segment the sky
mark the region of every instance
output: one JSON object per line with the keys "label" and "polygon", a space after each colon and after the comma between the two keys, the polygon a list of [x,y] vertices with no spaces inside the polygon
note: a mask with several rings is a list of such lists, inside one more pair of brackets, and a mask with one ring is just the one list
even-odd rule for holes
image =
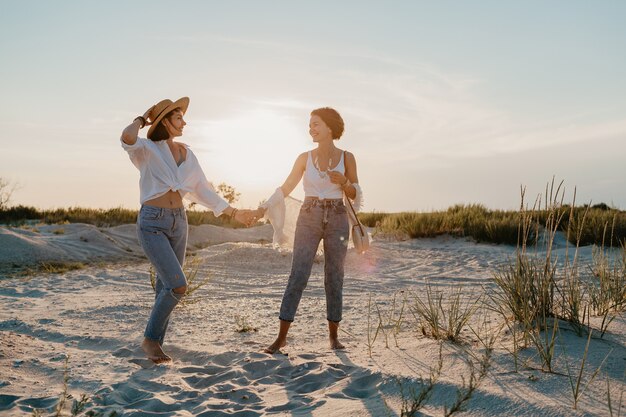
{"label": "sky", "polygon": [[[354,153],[367,211],[424,211],[444,209],[452,205],[478,203],[494,209],[519,208],[521,186],[525,186],[527,198],[541,193],[550,180],[564,181],[567,201],[576,193],[576,203],[603,202],[626,210],[626,179],[623,162],[626,149],[626,4],[622,1],[308,1],[68,1],[0,0],[0,176],[18,186],[11,202],[43,208],[72,207],[139,207],[139,174],[119,144],[120,133],[135,117],[163,98],[191,97],[183,140],[196,154],[208,179],[217,184],[225,182],[242,194],[236,207],[255,207],[285,180],[299,154],[315,147],[307,132],[310,110],[328,105],[338,110],[346,122],[345,134],[335,145]],[[303,198],[301,184],[292,195]]]}

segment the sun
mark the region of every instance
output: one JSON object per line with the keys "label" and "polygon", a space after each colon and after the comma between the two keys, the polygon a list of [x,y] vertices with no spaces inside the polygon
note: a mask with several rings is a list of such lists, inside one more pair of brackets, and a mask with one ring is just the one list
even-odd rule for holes
{"label": "sun", "polygon": [[225,182],[233,186],[242,193],[242,202],[254,205],[277,187],[281,185],[289,174],[298,155],[312,147],[311,139],[308,135],[308,113],[294,117],[289,111],[282,112],[270,109],[259,108],[242,112],[232,117],[219,120],[202,122],[200,130],[193,136],[199,135],[201,142],[196,153],[208,179],[216,183]]}

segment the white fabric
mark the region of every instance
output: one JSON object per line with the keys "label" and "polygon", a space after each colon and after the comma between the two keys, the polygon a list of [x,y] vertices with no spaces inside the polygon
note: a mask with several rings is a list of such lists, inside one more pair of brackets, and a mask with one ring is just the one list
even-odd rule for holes
{"label": "white fabric", "polygon": [[[351,200],[352,204],[353,207],[356,213],[360,212],[363,206],[363,194],[360,185],[357,183],[352,183],[354,184],[350,184],[355,188],[356,194],[354,200]],[[347,200],[348,197],[344,195],[344,202],[347,208],[349,209],[348,205]]]}
{"label": "white fabric", "polygon": [[189,147],[183,144],[187,150],[186,160],[178,167],[166,141],[155,142],[144,138],[137,138],[136,143],[130,146],[121,140],[122,147],[127,151],[131,160],[140,172],[140,200],[141,204],[165,194],[170,190],[179,192],[182,197],[202,205],[213,211],[217,217],[230,205],[217,194],[212,184],[207,180],[197,159]]}
{"label": "white fabric", "polygon": [[[272,225],[274,230],[273,241],[274,246],[291,250],[293,247],[296,225],[302,201],[289,197],[284,197],[282,190],[280,186],[260,207],[267,209],[264,218],[268,219]],[[362,191],[358,183],[353,184],[356,191],[356,196],[352,204],[357,214],[361,208],[363,199]],[[346,207],[350,224],[350,232],[356,222],[346,200]],[[353,244],[350,238],[349,245]]]}
{"label": "white fabric", "polygon": [[284,228],[286,213],[285,197],[280,186],[275,191],[260,207],[266,209],[264,218],[270,219],[270,221],[274,229],[273,240],[274,245],[280,246],[284,246],[288,245],[288,237],[284,233]]}
{"label": "white fabric", "polygon": [[[308,154],[306,167],[303,178],[303,186],[305,194],[305,197],[316,197],[320,199],[339,199],[343,197],[343,192],[341,186],[330,181],[330,177],[325,173],[321,173],[315,165],[312,158],[312,153],[310,150]],[[344,153],[342,151],[339,163],[331,170],[345,174]]]}

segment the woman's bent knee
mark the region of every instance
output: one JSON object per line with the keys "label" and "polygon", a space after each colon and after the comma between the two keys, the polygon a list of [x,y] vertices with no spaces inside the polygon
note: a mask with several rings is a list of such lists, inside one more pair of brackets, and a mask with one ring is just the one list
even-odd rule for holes
{"label": "woman's bent knee", "polygon": [[183,295],[185,294],[187,290],[187,286],[179,286],[181,287],[174,288],[172,291],[177,294],[181,294]]}

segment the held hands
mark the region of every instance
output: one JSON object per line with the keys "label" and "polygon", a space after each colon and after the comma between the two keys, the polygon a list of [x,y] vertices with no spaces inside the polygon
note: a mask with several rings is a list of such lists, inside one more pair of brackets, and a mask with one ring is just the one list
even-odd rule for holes
{"label": "held hands", "polygon": [[253,216],[253,219],[255,222],[261,219],[264,215],[267,209],[259,207],[255,210],[252,210],[251,212]]}
{"label": "held hands", "polygon": [[245,226],[249,227],[257,221],[259,217],[256,216],[257,210],[241,209],[242,210],[237,210],[233,218],[240,223],[244,224]]}

